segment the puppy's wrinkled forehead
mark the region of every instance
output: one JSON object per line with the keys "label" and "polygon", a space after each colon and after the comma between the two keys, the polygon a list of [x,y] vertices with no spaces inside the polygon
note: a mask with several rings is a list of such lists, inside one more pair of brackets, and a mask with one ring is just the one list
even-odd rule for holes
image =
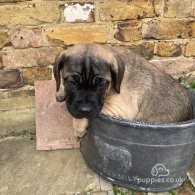
{"label": "puppy's wrinkled forehead", "polygon": [[69,74],[72,72],[82,73],[86,75],[86,77],[89,77],[92,73],[95,75],[99,75],[107,77],[110,73],[110,66],[108,65],[116,63],[116,60],[113,55],[109,48],[110,47],[104,47],[99,45],[95,45],[85,44],[84,45],[80,45],[74,46],[68,49],[67,52],[67,59],[66,63],[67,67],[66,73]]}

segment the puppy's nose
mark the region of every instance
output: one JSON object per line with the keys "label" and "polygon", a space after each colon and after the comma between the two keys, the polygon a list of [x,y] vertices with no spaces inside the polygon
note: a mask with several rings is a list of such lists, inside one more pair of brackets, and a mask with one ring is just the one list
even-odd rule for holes
{"label": "puppy's nose", "polygon": [[91,111],[92,110],[90,106],[81,106],[80,109],[80,111],[87,113]]}

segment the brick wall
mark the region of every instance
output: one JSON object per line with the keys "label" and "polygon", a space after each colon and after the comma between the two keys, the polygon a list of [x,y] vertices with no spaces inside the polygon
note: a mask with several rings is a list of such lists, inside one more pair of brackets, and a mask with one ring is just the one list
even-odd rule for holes
{"label": "brick wall", "polygon": [[52,64],[54,63],[55,57],[61,50],[72,44],[88,42],[106,43],[114,45],[123,45],[133,50],[145,58],[151,61],[172,75],[178,75],[183,73],[195,71],[195,0],[124,0],[72,1],[22,0],[0,0],[0,125],[0,132],[6,133],[33,130],[35,125],[34,118],[34,80],[52,79]]}

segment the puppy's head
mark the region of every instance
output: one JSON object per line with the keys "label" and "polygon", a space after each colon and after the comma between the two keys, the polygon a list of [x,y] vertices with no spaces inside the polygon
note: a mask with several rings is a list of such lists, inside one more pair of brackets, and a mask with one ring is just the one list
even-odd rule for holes
{"label": "puppy's head", "polygon": [[73,117],[78,118],[92,118],[97,116],[100,112],[103,106],[105,97],[111,88],[115,89],[116,93],[120,93],[120,87],[122,80],[124,72],[124,65],[120,59],[113,53],[109,47],[105,47],[100,45],[88,44],[80,44],[72,47],[62,52],[56,59],[54,67],[54,76],[56,80],[56,95],[57,101],[62,101],[66,100],[66,104],[69,111]]}

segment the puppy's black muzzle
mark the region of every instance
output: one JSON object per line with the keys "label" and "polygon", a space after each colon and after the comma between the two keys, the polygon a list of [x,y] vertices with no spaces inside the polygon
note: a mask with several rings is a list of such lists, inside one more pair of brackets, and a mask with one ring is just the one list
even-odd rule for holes
{"label": "puppy's black muzzle", "polygon": [[79,103],[77,102],[70,104],[67,102],[65,103],[67,103],[67,107],[69,111],[74,118],[87,118],[89,119],[94,118],[98,116],[101,110],[101,107],[96,103]]}

